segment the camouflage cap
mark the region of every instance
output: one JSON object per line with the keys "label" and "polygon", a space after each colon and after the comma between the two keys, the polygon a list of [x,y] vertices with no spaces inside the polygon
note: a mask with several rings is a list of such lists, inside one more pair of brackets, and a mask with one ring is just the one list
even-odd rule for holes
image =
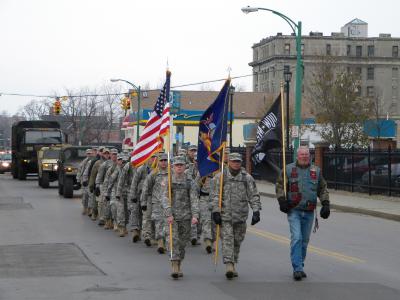
{"label": "camouflage cap", "polygon": [[110,151],[111,154],[118,154],[118,150],[114,148],[113,147]]}
{"label": "camouflage cap", "polygon": [[122,154],[122,160],[125,161],[129,161],[130,160],[130,156],[125,154]]}
{"label": "camouflage cap", "polygon": [[165,153],[160,153],[158,157],[160,161],[161,160],[167,160],[168,159],[168,155]]}
{"label": "camouflage cap", "polygon": [[103,153],[107,153],[105,152],[110,153],[110,150],[108,148],[104,148],[103,151]]}
{"label": "camouflage cap", "polygon": [[187,150],[182,148],[183,149],[179,149],[178,151],[178,155],[183,155],[187,154]]}
{"label": "camouflage cap", "polygon": [[228,147],[225,148],[225,153],[229,154],[230,152],[230,148]]}
{"label": "camouflage cap", "polygon": [[174,157],[174,159],[173,164],[175,165],[179,164],[184,165],[186,164],[186,161],[184,156],[178,156]]}
{"label": "camouflage cap", "polygon": [[232,161],[242,161],[242,157],[240,153],[230,153],[229,156],[229,160]]}
{"label": "camouflage cap", "polygon": [[92,151],[92,149],[86,149],[86,154],[90,154]]}
{"label": "camouflage cap", "polygon": [[98,151],[98,148],[96,147],[94,147],[90,150],[94,151]]}
{"label": "camouflage cap", "polygon": [[197,146],[195,145],[190,145],[188,148],[189,151],[196,150],[197,152]]}
{"label": "camouflage cap", "polygon": [[118,154],[117,156],[117,160],[123,160],[123,155],[122,154]]}
{"label": "camouflage cap", "polygon": [[105,147],[103,146],[99,146],[98,149],[98,151],[103,152],[104,152]]}

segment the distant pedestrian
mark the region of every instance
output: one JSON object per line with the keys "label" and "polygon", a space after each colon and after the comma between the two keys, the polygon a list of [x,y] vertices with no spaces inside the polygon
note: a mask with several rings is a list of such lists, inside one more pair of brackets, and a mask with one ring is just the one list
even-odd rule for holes
{"label": "distant pedestrian", "polygon": [[320,168],[310,163],[310,153],[308,147],[299,147],[297,155],[297,162],[286,165],[287,195],[285,198],[283,172],[281,172],[276,184],[276,193],[281,211],[287,214],[291,235],[290,254],[293,270],[293,278],[297,281],[301,280],[307,276],[303,269],[305,260],[311,231],[314,219],[314,211],[317,205],[317,198],[320,199],[322,206],[320,213],[321,218],[326,219],[329,217],[330,213],[329,195],[326,182],[322,176]]}

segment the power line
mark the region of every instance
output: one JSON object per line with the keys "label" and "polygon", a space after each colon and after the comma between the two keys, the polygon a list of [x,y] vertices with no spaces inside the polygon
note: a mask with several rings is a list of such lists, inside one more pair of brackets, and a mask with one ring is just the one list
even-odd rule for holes
{"label": "power line", "polygon": [[[62,98],[62,97],[51,95],[38,95],[32,94],[12,93],[8,93],[0,92],[0,97],[1,95],[10,96],[33,97],[36,98]],[[121,96],[126,94],[126,92],[122,93],[118,93],[102,94],[92,94],[74,95],[64,96],[69,98],[90,97],[95,97],[116,96]],[[171,89],[176,88],[192,86],[210,83],[221,82],[219,81],[224,81],[227,79],[225,78],[221,78],[223,79],[218,79],[212,80],[193,83],[179,85],[171,87]],[[231,77],[232,80],[247,77],[253,76],[255,74],[250,74],[246,75],[243,75],[239,76]],[[160,89],[151,89],[149,90],[145,90],[148,91],[156,91]]]}

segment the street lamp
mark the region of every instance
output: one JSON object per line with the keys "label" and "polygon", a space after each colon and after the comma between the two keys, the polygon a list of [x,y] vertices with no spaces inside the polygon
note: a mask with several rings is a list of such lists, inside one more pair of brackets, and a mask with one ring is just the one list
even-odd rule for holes
{"label": "street lamp", "polygon": [[263,10],[271,12],[276,15],[284,19],[289,25],[292,29],[296,37],[296,48],[297,52],[296,61],[296,74],[295,103],[295,126],[293,127],[293,131],[296,135],[294,141],[294,152],[295,154],[300,143],[299,135],[299,131],[301,123],[301,112],[302,92],[302,88],[303,64],[301,54],[301,44],[302,24],[300,20],[297,24],[291,19],[285,15],[277,11],[265,8],[247,6],[241,9],[245,13],[256,12],[259,10]]}
{"label": "street lamp", "polygon": [[230,149],[232,149],[233,139],[233,96],[235,92],[235,87],[231,85],[229,89],[230,101],[230,136]]}
{"label": "street lamp", "polygon": [[139,130],[140,124],[139,125],[140,117],[141,99],[141,90],[140,86],[136,86],[136,85],[126,80],[122,79],[110,79],[111,82],[124,82],[132,86],[135,91],[136,89],[138,99],[137,114],[137,118],[136,141],[136,145],[139,141],[139,137],[140,138],[139,134]]}
{"label": "street lamp", "polygon": [[290,147],[289,132],[289,99],[290,83],[292,76],[292,72],[290,72],[290,67],[289,65],[285,65],[284,68],[284,80],[286,84],[286,141],[287,149],[288,151]]}

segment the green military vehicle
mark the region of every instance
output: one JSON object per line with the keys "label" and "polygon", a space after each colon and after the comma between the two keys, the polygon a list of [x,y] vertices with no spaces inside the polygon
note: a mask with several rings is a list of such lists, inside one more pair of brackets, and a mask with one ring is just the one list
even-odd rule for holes
{"label": "green military vehicle", "polygon": [[38,173],[37,151],[44,146],[56,145],[57,144],[62,144],[63,140],[63,134],[60,128],[60,124],[55,121],[21,121],[13,124],[12,129],[12,174],[15,179],[25,180],[28,173]]}
{"label": "green military vehicle", "polygon": [[90,146],[68,146],[61,149],[60,153],[60,157],[58,161],[58,193],[66,198],[73,198],[73,190],[75,189],[77,182],[76,177],[79,166],[82,160],[86,158],[86,150],[93,148]]}
{"label": "green military vehicle", "polygon": [[45,188],[49,188],[49,183],[58,180],[58,162],[60,154],[62,147],[60,146],[51,146],[49,147],[43,147],[37,152],[38,164],[38,183],[40,187]]}

